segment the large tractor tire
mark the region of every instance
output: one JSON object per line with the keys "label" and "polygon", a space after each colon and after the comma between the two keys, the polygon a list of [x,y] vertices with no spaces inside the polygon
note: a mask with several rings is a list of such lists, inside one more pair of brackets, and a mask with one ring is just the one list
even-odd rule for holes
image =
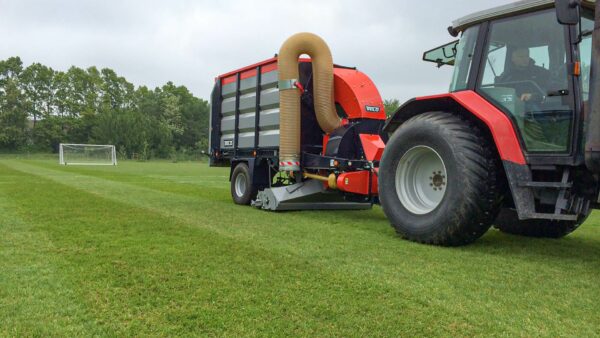
{"label": "large tractor tire", "polygon": [[442,112],[431,112],[416,116],[405,122],[394,132],[386,146],[380,165],[379,176],[379,196],[384,212],[397,232],[406,239],[429,244],[455,246],[471,243],[483,235],[490,227],[500,209],[503,195],[499,178],[500,163],[492,144],[473,123],[453,114]]}
{"label": "large tractor tire", "polygon": [[539,219],[519,220],[516,210],[512,209],[502,209],[494,223],[494,227],[505,233],[529,237],[548,238],[561,238],[576,230],[586,219],[587,215],[578,221],[556,221]]}
{"label": "large tractor tire", "polygon": [[249,171],[248,165],[242,162],[237,164],[233,171],[231,179],[231,185],[230,189],[232,198],[236,204],[243,205],[249,205],[254,198],[256,197],[258,190],[253,184],[253,181]]}

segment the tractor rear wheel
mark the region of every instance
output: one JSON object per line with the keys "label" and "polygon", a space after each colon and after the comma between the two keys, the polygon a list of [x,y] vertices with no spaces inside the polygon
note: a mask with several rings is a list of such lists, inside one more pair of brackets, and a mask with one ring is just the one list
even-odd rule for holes
{"label": "tractor rear wheel", "polygon": [[236,204],[245,205],[249,205],[252,199],[256,197],[257,193],[257,188],[253,185],[253,181],[249,171],[248,165],[242,162],[237,164],[233,171],[231,178],[231,185],[230,189],[232,198]]}
{"label": "tractor rear wheel", "polygon": [[494,227],[505,233],[529,237],[548,238],[561,238],[576,230],[586,219],[587,215],[579,221],[557,221],[538,219],[519,220],[516,210],[512,209],[502,209],[494,223]]}
{"label": "tractor rear wheel", "polygon": [[379,196],[384,212],[397,232],[405,238],[422,243],[453,246],[467,244],[479,238],[488,230],[500,209],[503,195],[498,181],[499,160],[490,142],[473,123],[451,113],[439,112],[430,112],[412,118],[401,125],[394,133],[387,144],[380,164],[379,177]]}

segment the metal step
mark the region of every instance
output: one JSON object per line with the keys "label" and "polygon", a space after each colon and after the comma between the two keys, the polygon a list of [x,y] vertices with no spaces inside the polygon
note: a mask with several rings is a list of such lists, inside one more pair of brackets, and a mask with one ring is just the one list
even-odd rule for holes
{"label": "metal step", "polygon": [[520,187],[542,188],[552,188],[556,189],[571,188],[572,186],[572,182],[565,182],[567,183],[559,182],[536,182],[531,181],[527,182],[519,182],[518,185]]}
{"label": "metal step", "polygon": [[554,220],[575,221],[578,219],[578,215],[561,214],[543,213],[534,213],[527,215],[526,219],[527,218],[544,219]]}

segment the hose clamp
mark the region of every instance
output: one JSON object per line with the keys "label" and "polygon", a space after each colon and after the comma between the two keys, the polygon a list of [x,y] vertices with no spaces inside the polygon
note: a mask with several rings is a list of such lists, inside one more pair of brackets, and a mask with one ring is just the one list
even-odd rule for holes
{"label": "hose clamp", "polygon": [[281,91],[293,89],[297,89],[296,83],[299,81],[296,79],[289,79],[287,80],[280,80],[278,81],[278,85],[279,91]]}

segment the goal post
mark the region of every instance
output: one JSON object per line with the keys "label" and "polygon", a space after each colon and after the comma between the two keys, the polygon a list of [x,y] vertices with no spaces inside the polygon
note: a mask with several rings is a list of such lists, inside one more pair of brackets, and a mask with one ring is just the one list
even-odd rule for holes
{"label": "goal post", "polygon": [[61,143],[59,149],[59,164],[64,165],[117,165],[116,153],[116,149],[114,145],[77,144],[73,144]]}

